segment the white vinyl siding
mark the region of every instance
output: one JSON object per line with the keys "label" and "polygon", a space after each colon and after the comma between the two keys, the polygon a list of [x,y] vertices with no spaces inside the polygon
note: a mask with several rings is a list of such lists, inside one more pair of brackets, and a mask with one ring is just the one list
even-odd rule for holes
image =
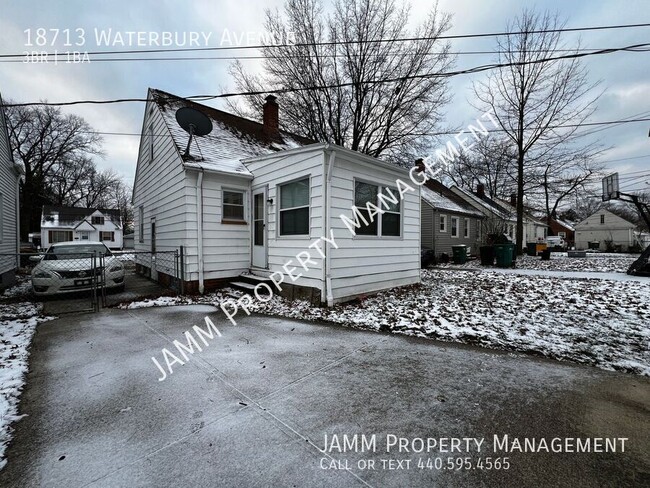
{"label": "white vinyl siding", "polygon": [[[250,212],[249,208],[250,188],[249,180],[238,177],[205,172],[203,179],[203,234],[203,263],[205,280],[219,279],[236,277],[250,268],[251,237]],[[186,262],[186,276],[189,281],[198,281],[197,210],[196,188],[198,171],[188,171],[185,181],[185,198],[187,213],[185,221],[187,239],[185,243]],[[235,225],[234,220],[225,218],[223,212],[223,200],[224,190],[243,193],[244,203],[244,219]],[[157,217],[157,236],[160,243],[163,222],[163,218]]]}
{"label": "white vinyl siding", "polygon": [[[331,195],[330,224],[336,238],[338,249],[331,249],[331,275],[332,291],[334,302],[347,300],[361,293],[368,293],[403,285],[419,282],[420,268],[420,191],[409,179],[408,175],[398,169],[385,168],[363,157],[344,152],[337,152],[332,174]],[[353,218],[351,207],[354,203],[354,184],[355,180],[368,181],[380,186],[395,188],[397,178],[413,187],[415,191],[407,191],[401,203],[401,233],[400,237],[380,238],[358,238],[352,235],[341,219],[341,214]],[[372,175],[371,181],[367,175]]]}
{"label": "white vinyl siding", "polygon": [[[7,131],[5,125],[4,111],[0,107],[0,230],[0,254],[15,254],[18,249],[17,216],[18,210],[16,206],[18,189],[18,177],[14,169],[10,146]],[[0,286],[12,284],[15,278],[14,270],[17,266],[17,259],[4,258],[0,260]]]}
{"label": "white vinyl siding", "polygon": [[[268,268],[270,272],[277,271],[284,272],[282,266],[288,263],[290,267],[299,266],[296,260],[296,254],[309,249],[309,244],[323,235],[323,213],[324,207],[323,190],[324,154],[322,150],[315,149],[310,151],[276,155],[256,161],[247,162],[246,166],[255,176],[252,187],[259,188],[267,186],[267,200],[273,203],[267,203],[266,227]],[[308,178],[309,184],[309,208],[308,235],[281,235],[279,222],[281,209],[281,187],[285,184],[304,180]],[[316,253],[312,250],[316,264],[308,266],[308,271],[300,268],[294,272],[304,275],[294,284],[322,289],[323,279],[322,259],[316,258]]]}
{"label": "white vinyl siding", "polygon": [[[634,237],[635,225],[618,216],[607,210],[603,211],[601,210],[579,223],[575,227],[575,245],[576,249],[589,249],[589,242],[599,242],[599,249],[603,251],[607,250],[607,242],[611,243],[611,245],[620,247],[621,251],[627,251],[630,245],[633,245],[635,241]],[[601,223],[604,218],[604,223]]]}
{"label": "white vinyl siding", "polygon": [[[156,246],[158,251],[174,251],[181,245],[186,245],[191,242],[196,244],[196,233],[188,235],[188,227],[192,221],[196,222],[196,212],[193,216],[189,211],[188,199],[186,187],[190,185],[195,186],[195,176],[194,183],[186,182],[185,174],[178,151],[171,137],[155,137],[153,151],[155,165],[150,163],[150,139],[148,128],[152,126],[154,134],[164,134],[168,132],[158,108],[149,106],[147,112],[147,117],[143,124],[143,136],[141,140],[135,179],[133,203],[134,207],[142,210],[135,213],[135,228],[139,230],[138,240],[135,244],[135,251],[150,251],[150,222],[152,217],[156,217]],[[161,272],[173,273],[173,269],[160,269]],[[195,255],[189,259],[197,260]],[[193,279],[198,279],[196,273]]]}

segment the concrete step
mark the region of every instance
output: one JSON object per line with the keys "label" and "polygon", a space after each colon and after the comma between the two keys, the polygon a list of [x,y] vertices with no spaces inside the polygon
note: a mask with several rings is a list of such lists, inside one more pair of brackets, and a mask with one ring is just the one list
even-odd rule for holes
{"label": "concrete step", "polygon": [[[229,284],[233,287],[244,291],[251,294],[254,293],[255,287],[258,285],[250,283],[241,281],[234,281]],[[258,289],[258,295],[268,294],[268,290],[264,287]]]}
{"label": "concrete step", "polygon": [[267,276],[262,276],[250,273],[243,273],[239,275],[239,277],[244,280],[251,280],[256,283],[271,283],[271,279]]}

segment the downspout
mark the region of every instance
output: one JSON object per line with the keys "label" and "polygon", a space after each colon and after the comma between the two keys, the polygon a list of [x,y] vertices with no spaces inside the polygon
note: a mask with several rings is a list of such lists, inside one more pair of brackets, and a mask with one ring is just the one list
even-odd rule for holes
{"label": "downspout", "polygon": [[203,175],[203,168],[197,175],[196,191],[197,207],[197,233],[198,265],[199,294],[204,294],[204,275],[203,252],[203,193],[202,189]]}
{"label": "downspout", "polygon": [[[329,211],[331,207],[331,188],[332,170],[334,163],[336,154],[334,149],[330,149],[326,174],[325,196],[326,202],[324,211],[325,225],[325,235],[329,240],[330,236],[330,218]],[[325,256],[324,261],[324,268],[326,292],[326,298],[328,307],[333,306],[333,299],[331,279],[330,251],[330,243],[325,240],[324,252]],[[325,149],[326,151],[330,148],[328,144]]]}

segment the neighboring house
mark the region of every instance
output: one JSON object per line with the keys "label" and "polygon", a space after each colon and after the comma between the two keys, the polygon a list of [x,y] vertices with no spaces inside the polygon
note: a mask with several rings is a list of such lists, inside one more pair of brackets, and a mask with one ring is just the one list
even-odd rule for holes
{"label": "neighboring house", "polygon": [[[503,233],[514,242],[516,238],[516,229],[517,221],[515,201],[509,203],[502,200],[496,200],[489,197],[485,194],[485,188],[483,184],[478,184],[477,189],[475,193],[455,186],[450,189],[474,208],[482,213],[485,217],[482,223],[481,235],[484,236],[488,234]],[[543,240],[546,235],[546,224],[538,220],[527,213],[524,216],[524,229],[523,241],[524,245],[528,242]]]}
{"label": "neighboring house", "polygon": [[548,233],[549,236],[558,236],[563,238],[569,248],[574,247],[575,245],[575,229],[572,224],[557,218],[545,218],[541,219],[548,225],[549,232]]}
{"label": "neighboring house", "polygon": [[482,213],[475,209],[452,191],[436,180],[428,180],[425,186],[421,187],[421,245],[423,249],[432,249],[437,257],[444,253],[451,255],[453,245],[465,245],[469,247],[469,251],[477,255],[479,242],[481,235],[481,224],[484,217]]}
{"label": "neighboring house", "polygon": [[[523,243],[525,247],[527,242],[533,242],[542,241],[548,236],[548,224],[542,219],[535,217],[534,210],[524,205],[524,217],[523,221],[524,227],[524,236]],[[510,198],[510,202],[503,200],[498,200],[500,205],[505,208],[509,215],[513,215],[515,221],[514,225],[509,225],[509,236],[514,242],[516,233],[516,216],[517,212],[516,205],[517,202],[515,193]]]}
{"label": "neighboring house", "polygon": [[15,272],[18,266],[19,238],[19,184],[21,176],[24,173],[21,166],[14,163],[9,137],[5,113],[2,107],[2,99],[0,95],[0,289],[15,283]]}
{"label": "neighboring house", "polygon": [[41,227],[41,247],[46,248],[55,243],[81,240],[96,241],[102,242],[111,249],[122,249],[123,243],[123,229],[119,209],[101,209],[44,205],[42,210]]}
{"label": "neighboring house", "polygon": [[[392,287],[420,282],[420,191],[407,192],[404,199],[368,226],[362,226],[354,237],[340,217],[341,213],[352,218],[351,206],[377,202],[377,194],[395,188],[397,180],[409,181],[407,171],[365,155],[330,144],[322,145],[278,129],[278,104],[273,96],[267,97],[263,110],[263,123],[255,122],[157,90],[149,89],[133,192],[136,251],[176,250],[183,245],[185,290],[202,292],[225,284],[243,274],[251,273],[263,277],[276,273],[285,273],[284,292],[317,302],[331,304]],[[188,157],[184,154],[189,136],[175,120],[177,109],[190,106],[208,116],[214,128],[208,135],[193,138]],[[309,252],[312,260],[305,271],[297,262],[296,254]],[[316,242],[324,257],[311,244],[333,233],[336,245]],[[163,281],[171,270],[148,269],[152,277]],[[301,275],[293,284],[286,274],[286,267]]]}
{"label": "neighboring house", "polygon": [[628,251],[630,247],[638,244],[636,236],[636,225],[615,214],[607,210],[603,209],[596,212],[577,224],[575,226],[575,241],[576,249],[587,249],[591,248],[598,249],[602,251]]}

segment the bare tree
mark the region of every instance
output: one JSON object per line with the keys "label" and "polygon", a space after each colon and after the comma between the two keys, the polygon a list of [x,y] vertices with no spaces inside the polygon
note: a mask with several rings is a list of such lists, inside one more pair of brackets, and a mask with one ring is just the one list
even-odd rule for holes
{"label": "bare tree", "polygon": [[[76,165],[85,164],[90,156],[101,155],[101,138],[82,117],[74,115],[64,115],[59,109],[48,106],[40,107],[16,107],[8,106],[6,110],[10,140],[15,160],[24,166],[25,177],[21,187],[20,212],[21,220],[21,239],[26,240],[29,232],[40,227],[40,207],[57,199],[56,194],[60,192],[61,200],[70,189],[70,184],[63,180],[72,174],[79,176],[80,170]],[[56,198],[52,198],[52,190]]]}
{"label": "bare tree", "polygon": [[[238,89],[244,91],[283,93],[281,123],[283,128],[319,141],[333,143],[377,157],[381,156],[411,165],[415,155],[429,147],[434,138],[424,135],[436,131],[442,116],[441,108],[449,101],[445,78],[432,76],[448,70],[454,60],[449,51],[449,43],[438,39],[450,26],[450,16],[439,12],[436,3],[427,18],[410,33],[407,28],[409,7],[394,0],[335,0],[333,13],[325,15],[319,0],[286,0],[283,16],[277,11],[267,11],[265,25],[272,43],[294,41],[282,47],[263,47],[263,75],[255,76],[247,73],[241,63],[232,64],[231,71]],[[254,116],[259,113],[263,100],[261,95],[244,98],[244,106],[232,103],[231,108],[240,115]],[[394,39],[406,37],[419,39],[399,42]]]}
{"label": "bare tree", "polygon": [[524,200],[526,186],[537,179],[531,173],[536,168],[552,165],[560,156],[565,161],[590,159],[599,151],[593,146],[580,143],[580,137],[584,135],[578,128],[594,111],[598,95],[592,95],[596,84],[588,82],[586,71],[577,58],[548,60],[552,57],[557,57],[566,47],[558,30],[565,25],[556,15],[525,11],[506,28],[511,34],[498,38],[498,62],[506,65],[490,73],[486,81],[475,83],[474,90],[479,106],[492,112],[498,124],[512,144],[516,158],[517,218],[516,240],[518,252],[522,250],[523,232]]}
{"label": "bare tree", "polygon": [[515,184],[514,171],[515,173],[515,157],[512,151],[512,147],[506,139],[491,136],[479,139],[468,152],[461,148],[455,164],[446,167],[445,176],[457,186],[473,191],[478,183],[484,184],[486,193],[493,198],[506,196],[510,194]]}

